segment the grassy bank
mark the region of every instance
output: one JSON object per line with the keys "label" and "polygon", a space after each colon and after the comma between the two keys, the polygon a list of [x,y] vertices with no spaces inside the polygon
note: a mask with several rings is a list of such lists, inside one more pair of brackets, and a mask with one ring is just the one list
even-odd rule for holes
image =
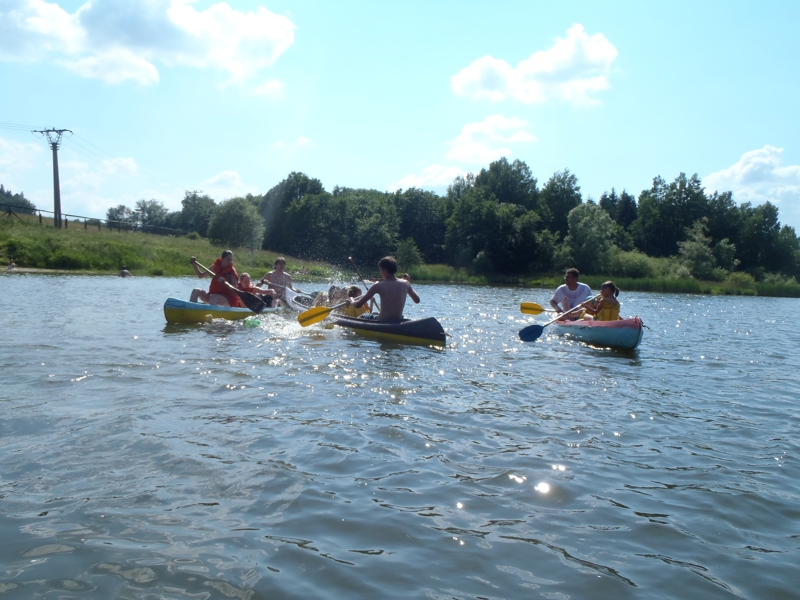
{"label": "grassy bank", "polygon": [[[800,297],[800,285],[792,284],[758,283],[745,278],[739,281],[701,281],[691,278],[648,277],[644,278],[624,278],[595,275],[581,276],[581,281],[598,291],[605,280],[613,280],[622,291],[641,291],[674,293],[764,296],[781,297]],[[456,283],[486,285],[506,285],[554,289],[564,282],[562,273],[533,276],[485,276],[469,275],[465,270],[461,270],[445,265],[422,265],[407,270],[414,280],[441,283]]]}
{"label": "grassy bank", "polygon": [[[72,222],[67,229],[56,229],[46,218],[41,225],[36,217],[23,214],[21,219],[0,218],[0,255],[5,265],[11,257],[21,267],[61,270],[82,273],[116,274],[123,264],[135,275],[168,276],[187,275],[193,273],[188,262],[190,256],[197,256],[200,262],[209,266],[224,248],[214,246],[204,239],[150,235],[139,232],[108,230]],[[612,279],[624,291],[647,291],[673,293],[719,294],[790,297],[800,297],[800,284],[757,283],[747,276],[734,281],[709,282],[688,278],[651,277],[627,278],[600,276],[582,276],[583,281],[598,291],[603,280]],[[510,285],[553,289],[563,282],[563,273],[557,273],[538,276],[479,276],[445,265],[421,265],[407,269],[415,282],[472,284],[479,285]],[[259,277],[271,269],[277,253],[265,251],[250,252],[241,248],[235,252],[237,270]],[[286,255],[288,271],[296,273],[303,267],[308,272],[300,279],[342,279],[343,275],[327,263],[304,261]],[[361,264],[365,277],[376,277],[377,269]],[[344,277],[352,278],[352,271],[346,266]]]}
{"label": "grassy bank", "polygon": [[[201,263],[209,267],[224,249],[210,244],[208,240],[154,235],[137,232],[99,230],[95,227],[84,228],[83,223],[71,223],[67,229],[57,229],[45,223],[40,225],[37,218],[31,216],[27,221],[0,219],[0,254],[5,265],[11,257],[19,267],[65,270],[81,273],[99,273],[116,274],[124,264],[134,275],[175,276],[193,274],[188,258],[195,255]],[[251,254],[248,250],[241,249],[234,252],[238,272],[249,272],[258,278],[271,269],[277,254],[259,250]],[[334,276],[334,270],[328,265],[300,260],[287,256],[287,269],[294,273],[305,267],[310,278],[319,277],[326,278]]]}

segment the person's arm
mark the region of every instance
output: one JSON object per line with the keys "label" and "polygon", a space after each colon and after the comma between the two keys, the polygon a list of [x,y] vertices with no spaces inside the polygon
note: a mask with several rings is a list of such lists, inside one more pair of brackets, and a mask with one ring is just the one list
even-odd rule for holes
{"label": "person's arm", "polygon": [[596,315],[602,310],[604,303],[602,299],[592,308],[591,303],[588,299],[583,305],[586,312],[592,315]]}
{"label": "person's arm", "polygon": [[420,303],[420,298],[414,290],[410,283],[411,282],[407,280],[407,293],[412,299],[416,304]]}
{"label": "person's arm", "polygon": [[555,309],[558,314],[562,313],[563,311],[562,306],[561,308],[560,303],[558,295],[558,289],[557,289],[550,301],[550,305]]}
{"label": "person's arm", "polygon": [[190,262],[192,265],[195,271],[196,275],[200,278],[205,278],[208,274],[205,270],[201,271],[197,264],[196,257],[192,256],[190,260]]}
{"label": "person's arm", "polygon": [[348,299],[356,308],[360,308],[362,306],[371,299],[379,288],[380,283],[371,286],[367,292],[354,301],[352,299]]}

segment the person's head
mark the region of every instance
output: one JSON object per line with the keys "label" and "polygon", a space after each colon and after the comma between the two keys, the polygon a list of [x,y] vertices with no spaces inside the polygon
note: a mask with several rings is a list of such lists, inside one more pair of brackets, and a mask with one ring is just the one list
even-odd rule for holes
{"label": "person's head", "polygon": [[603,283],[601,287],[601,292],[604,297],[612,296],[617,297],[619,293],[619,290],[613,282],[609,280]]}
{"label": "person's head", "polygon": [[274,266],[276,270],[283,271],[285,268],[286,264],[286,260],[282,257],[278,257],[274,262]]}
{"label": "person's head", "polygon": [[576,268],[569,268],[565,273],[565,280],[569,282],[569,281],[573,281],[577,282],[579,277],[579,270]]}
{"label": "person's head", "polygon": [[240,275],[239,279],[239,283],[245,286],[249,286],[251,282],[251,278],[249,274],[245,272]]}
{"label": "person's head", "polygon": [[361,296],[361,291],[359,287],[354,285],[350,286],[347,290],[347,296],[351,298],[356,298],[360,296]]}
{"label": "person's head", "polygon": [[331,285],[329,288],[328,295],[329,298],[333,298],[337,293],[340,289],[339,287],[335,285]]}
{"label": "person's head", "polygon": [[222,263],[224,266],[228,266],[232,264],[233,262],[233,255],[232,251],[229,250],[225,250],[221,255],[221,259]]}
{"label": "person's head", "polygon": [[396,274],[398,266],[397,261],[393,256],[386,256],[379,261],[378,265],[380,269],[385,271],[390,274]]}

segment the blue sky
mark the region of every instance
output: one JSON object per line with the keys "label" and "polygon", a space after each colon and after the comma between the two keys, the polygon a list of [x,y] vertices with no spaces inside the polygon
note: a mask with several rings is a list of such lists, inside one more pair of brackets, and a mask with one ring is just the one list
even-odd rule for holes
{"label": "blue sky", "polygon": [[59,154],[64,212],[103,217],[107,207],[154,198],[177,210],[185,190],[202,190],[219,201],[246,193],[264,193],[294,170],[320,179],[328,190],[336,185],[391,190],[415,186],[442,192],[457,174],[478,171],[500,156],[526,161],[542,185],[554,172],[568,167],[578,178],[585,198],[613,188],[639,194],[658,174],[670,181],[681,172],[700,174],[707,189],[732,190],[737,201],[775,202],[782,222],[800,230],[800,123],[797,117],[800,2],[459,2],[284,2],[152,0],[79,1],[0,0],[0,183],[27,196],[41,208],[52,209],[52,167],[47,143],[28,129],[52,127],[72,129]]}

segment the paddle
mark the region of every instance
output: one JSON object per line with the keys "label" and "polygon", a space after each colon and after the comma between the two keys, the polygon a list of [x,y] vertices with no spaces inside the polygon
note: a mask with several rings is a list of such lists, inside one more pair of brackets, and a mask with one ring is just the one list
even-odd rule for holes
{"label": "paddle", "polygon": [[592,298],[587,300],[575,307],[569,310],[559,314],[556,318],[542,325],[535,324],[524,328],[519,331],[519,336],[522,341],[528,342],[532,342],[540,337],[545,327],[561,319],[566,315],[582,308],[584,304],[597,299],[601,297],[601,294],[598,294]]}
{"label": "paddle", "polygon": [[348,302],[344,302],[331,307],[326,307],[322,306],[318,307],[314,307],[299,314],[298,317],[298,321],[303,328],[323,320],[334,310],[348,304]]}
{"label": "paddle", "polygon": [[557,312],[552,309],[547,309],[536,303],[528,302],[522,302],[520,305],[520,309],[523,314],[537,315],[543,312]]}
{"label": "paddle", "polygon": [[[349,261],[350,261],[359,277],[359,278],[365,289],[365,291],[368,291],[368,287],[358,268],[352,258],[353,257],[348,257]],[[373,300],[379,311],[380,309],[380,304],[377,298],[373,298]]]}
{"label": "paddle", "polygon": [[[222,282],[235,292],[246,306],[248,308],[255,313],[259,314],[267,307],[265,303],[254,294],[240,290],[233,286],[227,281]],[[218,277],[218,275],[210,269],[201,264],[195,260],[194,262],[201,268],[210,274],[214,277]]]}
{"label": "paddle", "polygon": [[305,296],[312,299],[316,298],[313,295],[306,293],[300,291],[286,286],[270,282],[269,280],[262,279],[259,283],[266,283],[267,285],[276,287],[284,289],[289,289],[296,294]]}

